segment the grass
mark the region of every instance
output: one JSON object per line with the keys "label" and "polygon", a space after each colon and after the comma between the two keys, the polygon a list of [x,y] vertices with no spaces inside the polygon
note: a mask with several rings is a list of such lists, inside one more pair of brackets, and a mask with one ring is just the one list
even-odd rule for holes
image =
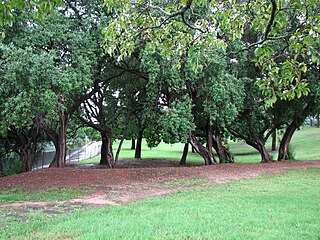
{"label": "grass", "polygon": [[86,194],[90,191],[93,191],[86,188],[71,189],[69,188],[51,188],[46,190],[37,192],[28,192],[18,189],[11,189],[1,190],[0,193],[0,204],[13,202],[26,201],[40,201],[44,202],[59,201],[67,200],[75,198]]}
{"label": "grass", "polygon": [[[320,128],[309,127],[305,127],[295,133],[292,140],[292,144],[295,154],[295,159],[300,160],[315,160],[320,159],[320,151],[318,150],[320,143]],[[179,162],[185,145],[180,143],[175,144],[171,144],[160,143],[160,145],[152,149],[148,148],[146,143],[144,140],[142,148],[142,158],[151,160],[156,158],[167,159],[174,159]],[[257,163],[261,161],[258,151],[242,142],[237,142],[229,141],[230,150],[235,156],[235,161],[239,163]],[[120,159],[134,159],[134,150],[130,149],[131,145],[131,141],[125,141],[120,154]],[[203,159],[198,154],[194,153],[189,150],[187,161],[188,164],[203,164]],[[80,162],[82,164],[95,163],[99,163],[100,156]],[[271,141],[268,141],[266,145],[269,150],[271,147]],[[277,157],[277,153],[272,151],[271,156],[272,154],[275,160]],[[114,150],[116,150],[118,144],[117,141],[114,145]]]}
{"label": "grass", "polygon": [[284,239],[289,240],[300,239],[320,239],[320,169],[310,169],[308,170],[296,170],[283,174],[268,175],[253,179],[236,181],[209,188],[201,188],[179,192],[168,196],[151,198],[143,201],[121,206],[110,206],[99,209],[81,210],[69,216],[58,216],[47,219],[39,217],[27,223],[11,224],[0,229],[0,239],[34,240],[39,239],[77,239],[81,240],[90,239],[221,239],[225,240],[232,239]]}

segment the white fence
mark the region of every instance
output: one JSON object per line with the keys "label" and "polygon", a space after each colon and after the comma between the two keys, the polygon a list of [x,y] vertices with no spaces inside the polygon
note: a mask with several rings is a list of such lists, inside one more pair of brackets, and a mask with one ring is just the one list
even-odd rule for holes
{"label": "white fence", "polygon": [[[72,149],[67,150],[66,161],[68,163],[74,162],[78,162],[84,160],[100,155],[101,151],[101,141],[99,142],[90,142],[83,146],[78,148]],[[52,152],[43,152],[38,155],[35,160],[33,164],[32,169],[36,169],[47,168],[52,161],[54,157],[55,153],[55,151],[50,151]]]}

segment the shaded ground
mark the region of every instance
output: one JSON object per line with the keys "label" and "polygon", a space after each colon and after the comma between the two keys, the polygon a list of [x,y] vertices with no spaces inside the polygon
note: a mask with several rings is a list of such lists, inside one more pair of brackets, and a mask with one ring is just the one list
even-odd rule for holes
{"label": "shaded ground", "polygon": [[17,188],[29,191],[38,191],[53,187],[67,188],[91,187],[96,190],[89,195],[76,199],[65,201],[49,202],[20,202],[0,205],[0,214],[2,218],[18,218],[24,221],[28,221],[28,217],[24,217],[31,211],[37,211],[43,214],[67,214],[79,208],[103,206],[107,204],[112,205],[122,204],[154,196],[167,194],[184,189],[192,188],[198,186],[211,186],[228,181],[259,176],[264,174],[268,174],[282,172],[296,168],[301,168],[320,167],[320,161],[296,161],[276,162],[264,164],[231,164],[208,166],[193,166],[179,167],[176,161],[165,159],[160,159],[156,160],[138,160],[122,161],[116,169],[106,169],[95,165],[83,166],[72,166],[60,169],[46,169],[0,178],[0,189],[13,188]]}

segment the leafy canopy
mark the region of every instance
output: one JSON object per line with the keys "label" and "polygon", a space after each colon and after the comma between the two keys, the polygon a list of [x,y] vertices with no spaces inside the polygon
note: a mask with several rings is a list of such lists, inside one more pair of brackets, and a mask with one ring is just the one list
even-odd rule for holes
{"label": "leafy canopy", "polygon": [[143,42],[151,49],[161,46],[162,52],[166,56],[176,55],[176,67],[181,67],[181,57],[187,54],[192,60],[192,65],[195,70],[201,70],[204,66],[200,64],[198,56],[205,54],[209,55],[214,54],[216,48],[226,48],[235,41],[243,38],[246,31],[255,31],[257,36],[253,41],[245,43],[243,47],[239,52],[254,49],[256,56],[255,62],[265,71],[262,77],[257,83],[262,91],[270,100],[269,105],[273,104],[277,99],[292,99],[309,93],[308,84],[304,76],[310,64],[319,64],[319,49],[315,47],[319,44],[320,22],[319,12],[320,3],[316,0],[297,1],[293,0],[225,1],[191,0],[173,1],[123,0],[125,1],[105,0],[104,5],[112,16],[108,25],[103,32],[105,37],[105,49],[111,55],[116,55],[119,61],[132,54],[136,47]]}

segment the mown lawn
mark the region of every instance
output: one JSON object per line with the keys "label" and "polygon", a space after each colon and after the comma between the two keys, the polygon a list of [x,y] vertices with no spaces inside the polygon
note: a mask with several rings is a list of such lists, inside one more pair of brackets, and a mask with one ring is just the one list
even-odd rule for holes
{"label": "mown lawn", "polygon": [[[320,145],[320,128],[310,127],[305,127],[295,133],[292,140],[292,147],[296,160],[315,160],[320,159],[320,151],[318,150]],[[142,159],[152,159],[156,158],[180,160],[184,146],[185,145],[180,143],[176,144],[168,144],[162,143],[155,148],[150,149],[144,140],[142,148]],[[255,149],[242,142],[237,142],[229,141],[229,146],[231,151],[235,156],[235,161],[239,163],[254,163],[260,162],[260,155]],[[125,141],[119,156],[120,159],[133,159],[134,151],[130,149],[131,145],[131,141]],[[189,148],[189,155],[188,153],[187,163],[202,164],[203,160],[198,154],[194,153],[193,154]],[[98,163],[100,158],[99,156],[82,162],[82,164],[91,163]],[[277,152],[270,152],[275,160],[277,157]],[[267,141],[267,148],[271,149],[271,142]],[[118,146],[118,142],[114,142],[114,152]]]}
{"label": "mown lawn", "polygon": [[196,188],[192,190],[181,191],[171,195],[147,199],[142,201],[121,206],[108,206],[100,209],[80,210],[69,216],[57,216],[49,218],[38,216],[29,222],[19,222],[0,227],[0,239],[18,239],[22,240],[31,239],[110,239],[221,239],[225,240],[232,239],[284,239],[288,240],[299,239],[320,239],[320,169],[310,169],[308,170],[294,170],[284,174],[267,175],[254,179],[236,181],[207,188]]}

